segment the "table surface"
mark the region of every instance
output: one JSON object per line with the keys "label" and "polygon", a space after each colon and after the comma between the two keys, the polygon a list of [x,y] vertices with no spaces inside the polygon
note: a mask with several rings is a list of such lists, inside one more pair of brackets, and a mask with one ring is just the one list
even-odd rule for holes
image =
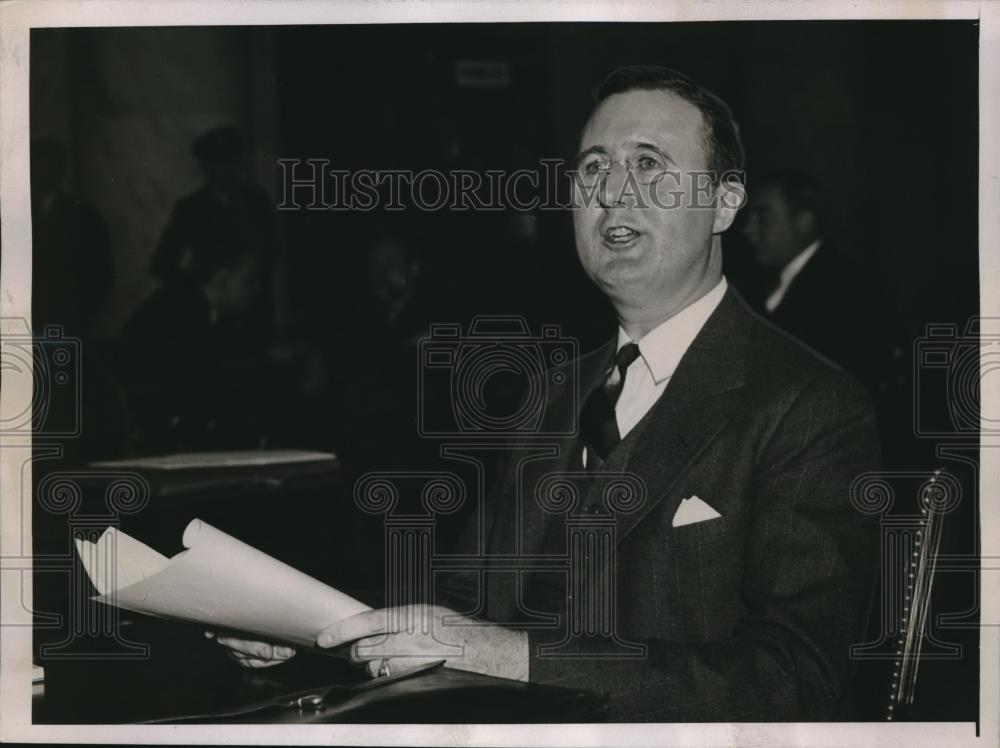
{"label": "table surface", "polygon": [[[218,644],[204,637],[202,630],[184,624],[138,617],[122,629],[123,637],[150,645],[144,658],[110,657],[114,650],[126,655],[121,645],[111,641],[79,640],[60,652],[60,656],[40,659],[45,671],[44,687],[33,698],[33,722],[37,724],[118,724],[154,721],[216,723],[467,723],[600,722],[602,698],[588,692],[515,682],[441,667],[374,687],[368,677],[337,658],[315,653],[300,653],[283,665],[257,670],[244,669],[229,659]],[[318,692],[326,697],[320,706],[287,706],[296,696]]]}

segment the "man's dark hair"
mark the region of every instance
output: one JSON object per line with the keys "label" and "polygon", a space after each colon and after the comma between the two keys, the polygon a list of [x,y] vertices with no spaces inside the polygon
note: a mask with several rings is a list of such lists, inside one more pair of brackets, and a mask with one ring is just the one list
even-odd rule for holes
{"label": "man's dark hair", "polygon": [[814,213],[818,215],[822,204],[823,196],[818,182],[803,171],[796,169],[776,169],[765,174],[761,177],[753,180],[755,185],[772,185],[778,189],[790,209],[797,213]]}
{"label": "man's dark hair", "polygon": [[717,183],[724,176],[730,181],[734,180],[742,182],[745,162],[745,153],[738,126],[730,108],[721,98],[684,75],[667,67],[643,65],[617,67],[597,88],[594,97],[597,104],[615,94],[633,91],[667,91],[683,99],[700,110],[704,123],[702,135],[703,146],[707,155],[713,183]]}

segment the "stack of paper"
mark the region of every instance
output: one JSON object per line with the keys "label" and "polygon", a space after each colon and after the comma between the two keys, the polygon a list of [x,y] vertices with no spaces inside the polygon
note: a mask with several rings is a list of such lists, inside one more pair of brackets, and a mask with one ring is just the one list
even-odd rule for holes
{"label": "stack of paper", "polygon": [[313,647],[319,632],[334,622],[371,608],[362,603],[195,518],[185,529],[182,541],[186,550],[169,559],[124,533],[109,527],[95,543],[77,539],[77,550],[90,579],[100,594],[94,600],[144,614],[199,623],[214,629],[234,629],[266,639],[287,642],[300,647]]}

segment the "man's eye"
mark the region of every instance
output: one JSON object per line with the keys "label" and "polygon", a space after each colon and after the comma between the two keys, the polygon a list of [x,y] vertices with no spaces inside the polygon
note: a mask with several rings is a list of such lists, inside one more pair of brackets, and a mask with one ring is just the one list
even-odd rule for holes
{"label": "man's eye", "polygon": [[590,174],[597,174],[611,170],[610,169],[610,163],[606,161],[592,161],[584,164],[584,172]]}
{"label": "man's eye", "polygon": [[651,156],[643,156],[636,160],[637,167],[641,170],[646,171],[658,170],[658,169],[662,168],[660,161],[656,158]]}

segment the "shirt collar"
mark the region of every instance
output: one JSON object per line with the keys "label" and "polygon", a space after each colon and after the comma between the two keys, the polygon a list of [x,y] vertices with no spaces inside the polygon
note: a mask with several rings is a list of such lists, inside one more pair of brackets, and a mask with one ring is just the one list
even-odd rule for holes
{"label": "shirt collar", "polygon": [[788,263],[782,270],[780,274],[780,286],[787,287],[820,247],[821,241],[816,240],[805,248]]}
{"label": "shirt collar", "polygon": [[[727,288],[727,281],[724,276],[712,290],[671,317],[646,334],[638,343],[641,356],[649,370],[655,383],[658,384],[673,374],[685,352],[723,298]],[[619,327],[617,350],[631,341],[630,337]]]}

